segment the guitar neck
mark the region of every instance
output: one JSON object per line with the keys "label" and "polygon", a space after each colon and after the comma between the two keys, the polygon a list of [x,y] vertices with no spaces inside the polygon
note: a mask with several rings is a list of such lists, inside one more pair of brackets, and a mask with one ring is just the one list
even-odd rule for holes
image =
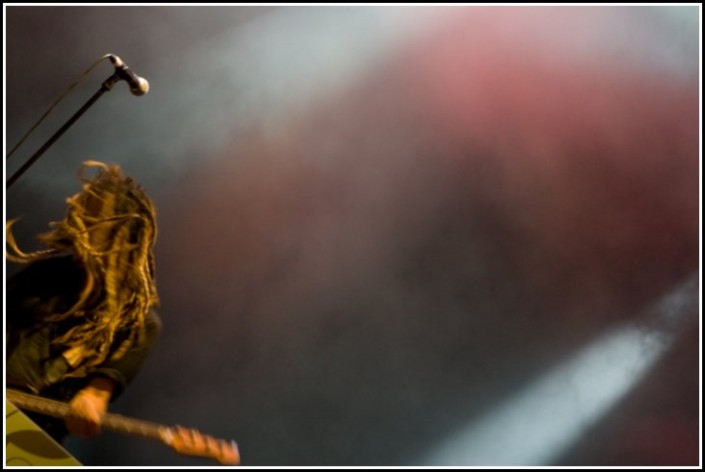
{"label": "guitar neck", "polygon": [[[158,424],[126,417],[118,414],[110,413],[106,413],[102,418],[101,426],[106,429],[121,433],[141,436],[152,439],[163,440],[163,433],[170,428]],[[71,410],[68,404],[54,400],[44,398],[11,389],[6,390],[7,399],[19,408],[57,418],[64,419],[70,416]]]}

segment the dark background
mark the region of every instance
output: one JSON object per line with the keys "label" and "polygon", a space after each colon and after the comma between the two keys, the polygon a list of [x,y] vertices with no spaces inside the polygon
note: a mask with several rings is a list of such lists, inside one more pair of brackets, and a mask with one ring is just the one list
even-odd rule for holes
{"label": "dark background", "polygon": [[[537,379],[616,327],[633,326],[674,339],[641,379],[590,423],[569,446],[554,450],[547,465],[697,465],[699,461],[699,56],[699,7],[194,7],[40,7],[6,6],[6,151],[12,147],[60,93],[100,56],[113,52],[152,84],[148,95],[133,98],[123,82],[104,96],[7,192],[6,219],[22,216],[15,233],[22,248],[37,248],[34,235],[64,216],[64,199],[80,189],[75,172],[87,158],[118,163],[146,187],[158,207],[157,265],[164,330],[157,350],[112,411],[165,424],[180,424],[239,442],[244,465],[481,465],[470,459],[432,456],[450,437],[506,403]],[[71,439],[67,447],[86,465],[211,465],[210,460],[180,456],[154,442],[108,432],[94,440]],[[99,86],[112,70],[103,62],[81,83],[5,166],[9,177]],[[648,315],[659,301],[674,290],[683,297],[676,322],[667,326]]]}

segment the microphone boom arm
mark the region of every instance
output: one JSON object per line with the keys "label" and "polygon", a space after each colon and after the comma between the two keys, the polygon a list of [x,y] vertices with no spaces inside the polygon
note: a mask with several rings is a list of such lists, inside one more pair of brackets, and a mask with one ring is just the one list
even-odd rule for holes
{"label": "microphone boom arm", "polygon": [[71,117],[67,121],[57,132],[48,139],[46,143],[33,154],[6,182],[6,189],[9,189],[27,170],[30,167],[86,112],[104,93],[111,90],[118,81],[125,78],[123,73],[117,69],[114,73],[103,82],[99,90]]}

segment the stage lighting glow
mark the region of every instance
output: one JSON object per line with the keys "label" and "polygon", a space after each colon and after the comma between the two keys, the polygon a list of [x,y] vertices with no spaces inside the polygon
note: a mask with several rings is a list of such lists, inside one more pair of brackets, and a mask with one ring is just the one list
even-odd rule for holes
{"label": "stage lighting glow", "polygon": [[[597,421],[634,386],[672,343],[674,336],[673,321],[690,312],[688,308],[697,284],[692,278],[656,304],[646,317],[647,322],[640,326],[624,326],[608,333],[523,391],[519,393],[498,409],[490,412],[431,453],[421,462],[426,465],[443,466],[535,466],[548,465],[562,452],[577,441],[586,430]],[[666,321],[669,329],[654,329],[659,320]]]}

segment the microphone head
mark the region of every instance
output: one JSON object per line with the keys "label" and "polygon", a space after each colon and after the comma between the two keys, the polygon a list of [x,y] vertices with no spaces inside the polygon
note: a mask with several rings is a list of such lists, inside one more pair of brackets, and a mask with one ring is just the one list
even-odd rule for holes
{"label": "microphone head", "polygon": [[149,84],[147,80],[133,73],[122,60],[121,58],[113,54],[108,54],[107,56],[115,68],[117,74],[128,83],[131,93],[136,96],[141,96],[146,94],[149,89]]}
{"label": "microphone head", "polygon": [[146,79],[137,76],[137,84],[133,85],[130,89],[133,94],[137,96],[141,96],[146,94],[149,90],[149,83]]}

